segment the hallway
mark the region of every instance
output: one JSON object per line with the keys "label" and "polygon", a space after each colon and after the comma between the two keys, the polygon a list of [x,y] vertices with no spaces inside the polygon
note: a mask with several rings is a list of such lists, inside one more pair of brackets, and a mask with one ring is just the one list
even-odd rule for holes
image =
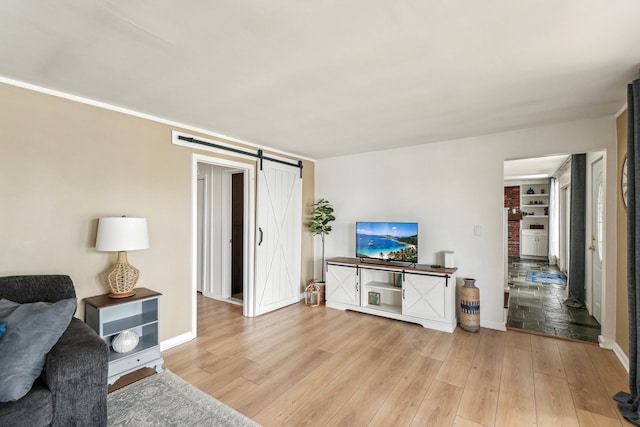
{"label": "hallway", "polygon": [[541,261],[516,258],[509,258],[509,308],[507,324],[508,329],[528,331],[594,343],[598,343],[598,337],[601,331],[599,323],[584,309],[576,309],[565,306],[562,302],[566,299],[567,285],[562,285],[535,283],[527,280],[527,272],[531,271],[555,273],[560,273],[556,266],[551,266]]}

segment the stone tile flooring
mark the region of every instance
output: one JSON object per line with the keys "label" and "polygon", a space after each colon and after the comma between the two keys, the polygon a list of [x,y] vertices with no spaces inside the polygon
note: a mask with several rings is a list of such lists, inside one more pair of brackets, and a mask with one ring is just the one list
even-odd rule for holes
{"label": "stone tile flooring", "polygon": [[536,283],[526,281],[526,271],[537,271],[559,273],[557,267],[540,261],[514,258],[509,258],[509,285],[510,291],[507,327],[511,329],[518,329],[595,343],[597,343],[601,331],[599,323],[584,309],[578,309],[567,307],[563,303],[567,296],[567,286]]}

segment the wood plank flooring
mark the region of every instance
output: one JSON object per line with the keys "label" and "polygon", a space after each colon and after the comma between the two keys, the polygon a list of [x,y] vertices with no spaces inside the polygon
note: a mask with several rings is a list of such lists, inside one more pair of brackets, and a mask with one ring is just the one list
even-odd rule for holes
{"label": "wood plank flooring", "polygon": [[503,332],[486,329],[470,334],[459,328],[452,334],[433,331],[420,326],[364,314],[329,309],[325,307],[311,308],[297,304],[254,319],[242,318],[241,307],[205,298],[198,295],[198,339],[164,352],[165,367],[202,390],[265,426],[552,426],[622,426],[631,425],[621,418],[611,397],[619,390],[628,390],[626,373],[612,351],[601,349],[594,345],[511,331]]}

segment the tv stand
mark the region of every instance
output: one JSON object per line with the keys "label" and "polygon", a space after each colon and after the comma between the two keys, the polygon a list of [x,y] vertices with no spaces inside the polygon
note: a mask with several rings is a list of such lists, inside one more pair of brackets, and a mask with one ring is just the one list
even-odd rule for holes
{"label": "tv stand", "polygon": [[455,293],[456,289],[455,276],[456,268],[435,268],[429,265],[413,264],[404,266],[396,264],[371,262],[365,258],[340,258],[327,259],[326,268],[326,305],[330,308],[356,311],[420,324],[424,327],[452,333],[456,326]]}

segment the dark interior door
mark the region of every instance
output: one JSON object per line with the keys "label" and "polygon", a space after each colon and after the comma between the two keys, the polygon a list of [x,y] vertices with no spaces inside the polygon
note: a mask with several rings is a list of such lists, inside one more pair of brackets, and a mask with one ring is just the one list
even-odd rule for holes
{"label": "dark interior door", "polygon": [[231,268],[232,296],[237,298],[242,296],[243,288],[243,240],[244,196],[244,173],[237,173],[232,175],[232,210],[231,214],[232,222],[232,230],[231,235],[232,239],[231,258]]}

